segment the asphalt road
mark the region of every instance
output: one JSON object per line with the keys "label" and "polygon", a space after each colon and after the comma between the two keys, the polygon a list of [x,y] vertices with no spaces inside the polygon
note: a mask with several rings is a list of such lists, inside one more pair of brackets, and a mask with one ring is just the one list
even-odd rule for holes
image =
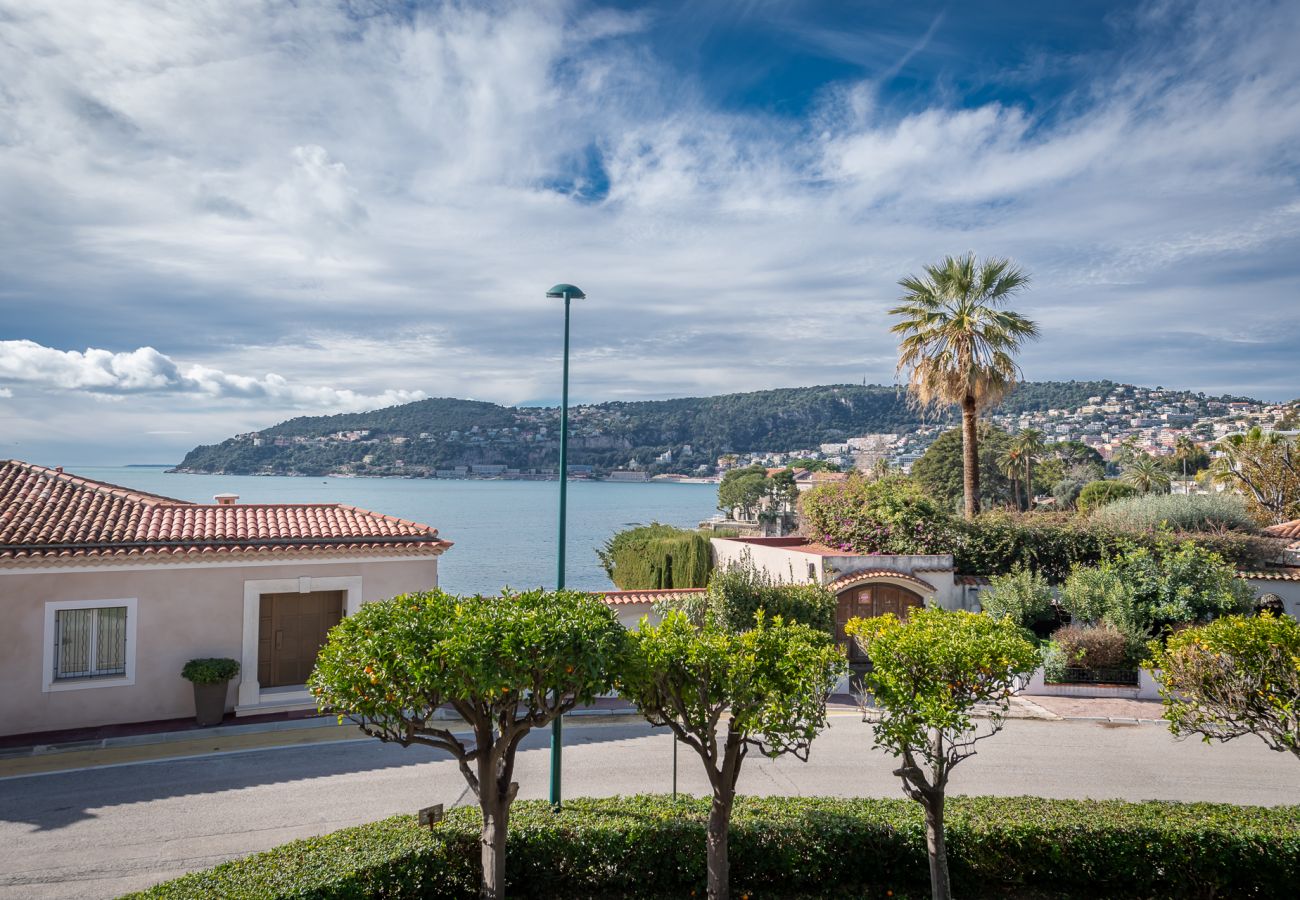
{"label": "asphalt road", "polygon": [[[0,780],[0,899],[107,898],[281,843],[437,803],[472,803],[455,763],[422,748],[404,749],[369,740],[256,751]],[[1219,801],[1246,804],[1300,804],[1300,784],[1293,759],[1270,751],[1254,737],[1212,747],[1194,741],[1176,742],[1159,726],[1065,721],[1014,720],[955,771],[951,791],[968,794]],[[809,763],[750,756],[740,777],[741,792],[758,795],[901,796],[892,758],[870,748],[869,726],[843,715],[815,742]],[[571,725],[566,725],[565,788],[567,796],[667,792],[671,787],[671,739],[640,724]],[[547,789],[547,734],[536,734],[523,747],[517,768],[522,798],[545,798]],[[679,785],[684,792],[707,793],[699,759],[682,747]]]}

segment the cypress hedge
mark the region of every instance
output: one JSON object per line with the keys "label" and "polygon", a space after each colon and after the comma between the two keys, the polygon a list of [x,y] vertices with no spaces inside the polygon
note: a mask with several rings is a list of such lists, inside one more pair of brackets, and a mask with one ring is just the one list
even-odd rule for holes
{"label": "cypress hedge", "polygon": [[623,530],[614,536],[597,552],[608,575],[620,590],[643,590],[697,588],[706,586],[712,569],[711,544],[701,531],[681,529],[658,523]]}
{"label": "cypress hedge", "polygon": [[[1195,896],[1290,897],[1300,882],[1300,807],[1240,807],[1220,804],[951,797],[947,805],[947,834],[954,885],[966,892],[989,896],[1178,898]],[[511,897],[680,897],[704,894],[707,799],[656,796],[570,800],[558,816],[541,800],[515,803],[510,826],[507,877]],[[421,828],[407,815],[292,843],[129,895],[137,900],[281,900],[472,898],[478,893],[478,810],[458,807],[434,828]],[[733,892],[753,897],[924,895],[928,871],[921,806],[906,799],[741,798],[733,812],[730,843]]]}

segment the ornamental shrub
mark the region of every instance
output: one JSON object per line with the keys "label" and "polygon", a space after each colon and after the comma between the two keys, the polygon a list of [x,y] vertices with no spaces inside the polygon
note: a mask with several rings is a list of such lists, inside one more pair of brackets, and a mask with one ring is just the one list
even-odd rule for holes
{"label": "ornamental shrub", "polygon": [[874,480],[852,477],[845,482],[823,485],[805,492],[799,500],[807,534],[833,548],[860,553],[889,554],[926,554],[951,552],[953,517],[925,493],[914,481],[903,475],[890,475]]}
{"label": "ornamental shrub", "polygon": [[710,543],[700,531],[683,529],[657,523],[617,532],[597,553],[609,578],[620,590],[648,590],[703,587],[707,584],[712,566]]}
{"label": "ornamental shrub", "polygon": [[990,590],[979,595],[982,611],[996,618],[1009,617],[1021,628],[1032,629],[1035,624],[1045,619],[1054,618],[1051,589],[1045,577],[1040,574],[1024,568],[1017,568],[1010,573],[992,577]]}
{"label": "ornamental shrub", "polygon": [[834,634],[835,596],[821,584],[777,582],[767,571],[757,569],[749,558],[715,572],[709,584],[704,607],[699,610],[683,609],[696,625],[703,625],[701,614],[715,617],[716,623],[733,632],[748,630],[754,626],[756,614],[761,611],[769,618],[780,617],[786,621],[801,623],[828,634]]}
{"label": "ornamental shrub", "polygon": [[181,674],[183,678],[197,684],[218,684],[229,681],[239,674],[240,668],[240,663],[234,659],[226,658],[199,658],[188,661],[183,668]]}
{"label": "ornamental shrub", "polygon": [[1135,664],[1132,640],[1124,633],[1110,624],[1095,625],[1069,625],[1057,630],[1051,638],[1061,652],[1064,666],[1091,670],[1130,669]]}
{"label": "ornamental shrub", "polygon": [[[1300,807],[1238,807],[1221,804],[1060,800],[953,796],[945,804],[953,882],[967,894],[1093,898],[1287,897],[1300,881]],[[130,900],[361,900],[469,900],[477,895],[477,810],[460,807],[431,829],[419,827],[412,816],[401,816],[300,841],[182,877],[130,896]],[[544,801],[520,801],[512,809],[507,878],[510,895],[517,898],[686,896],[704,894],[707,799],[640,797],[568,800],[558,815]],[[905,798],[857,799],[741,796],[736,799],[730,837],[734,890],[771,898],[916,894],[925,889],[928,869],[921,806]]]}
{"label": "ornamental shrub", "polygon": [[1226,530],[1253,531],[1256,525],[1242,498],[1234,494],[1197,495],[1146,494],[1113,501],[1094,511],[1091,516],[1092,522],[1118,529],[1145,531],[1169,530],[1184,531],[1219,531]]}
{"label": "ornamental shrub", "polygon": [[1084,485],[1076,499],[1076,507],[1080,513],[1086,515],[1105,505],[1118,500],[1136,496],[1140,493],[1137,488],[1125,483],[1113,480],[1097,480]]}

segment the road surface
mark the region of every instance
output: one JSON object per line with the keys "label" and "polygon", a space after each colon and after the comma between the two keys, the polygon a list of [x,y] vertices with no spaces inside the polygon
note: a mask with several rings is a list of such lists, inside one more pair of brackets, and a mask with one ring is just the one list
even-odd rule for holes
{"label": "road surface", "polygon": [[[0,899],[107,898],[281,843],[437,803],[472,803],[458,769],[450,760],[424,748],[404,749],[367,740],[273,749],[0,780]],[[1011,720],[1003,733],[981,744],[980,754],[957,767],[951,786],[952,793],[1090,798],[1199,800],[1254,804],[1300,804],[1294,759],[1271,751],[1251,736],[1223,746],[1174,741],[1160,726],[1067,721]],[[853,716],[839,716],[814,745],[809,763],[749,756],[740,777],[741,793],[773,795],[901,796],[892,758],[870,748],[870,729]],[[671,738],[642,724],[575,725],[566,724],[565,791],[568,796],[668,792],[671,786]],[[529,736],[516,766],[521,798],[546,797],[548,757],[546,732]],[[698,758],[683,746],[680,757],[680,788],[706,794],[706,781]]]}

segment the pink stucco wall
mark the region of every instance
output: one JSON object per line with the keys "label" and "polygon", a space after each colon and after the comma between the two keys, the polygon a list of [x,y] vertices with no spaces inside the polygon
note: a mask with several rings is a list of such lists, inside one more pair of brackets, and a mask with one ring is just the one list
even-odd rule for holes
{"label": "pink stucco wall", "polygon": [[[6,615],[0,630],[0,735],[193,716],[193,687],[179,676],[189,658],[214,656],[241,659],[245,581],[309,577],[316,578],[361,577],[363,603],[437,585],[437,558],[321,563],[301,561],[270,565],[149,566],[126,570],[103,567],[81,571],[0,570],[0,607]],[[46,604],[54,601],[105,600],[137,598],[135,684],[44,692],[43,652]],[[239,680],[230,687],[229,702],[233,704]]]}

